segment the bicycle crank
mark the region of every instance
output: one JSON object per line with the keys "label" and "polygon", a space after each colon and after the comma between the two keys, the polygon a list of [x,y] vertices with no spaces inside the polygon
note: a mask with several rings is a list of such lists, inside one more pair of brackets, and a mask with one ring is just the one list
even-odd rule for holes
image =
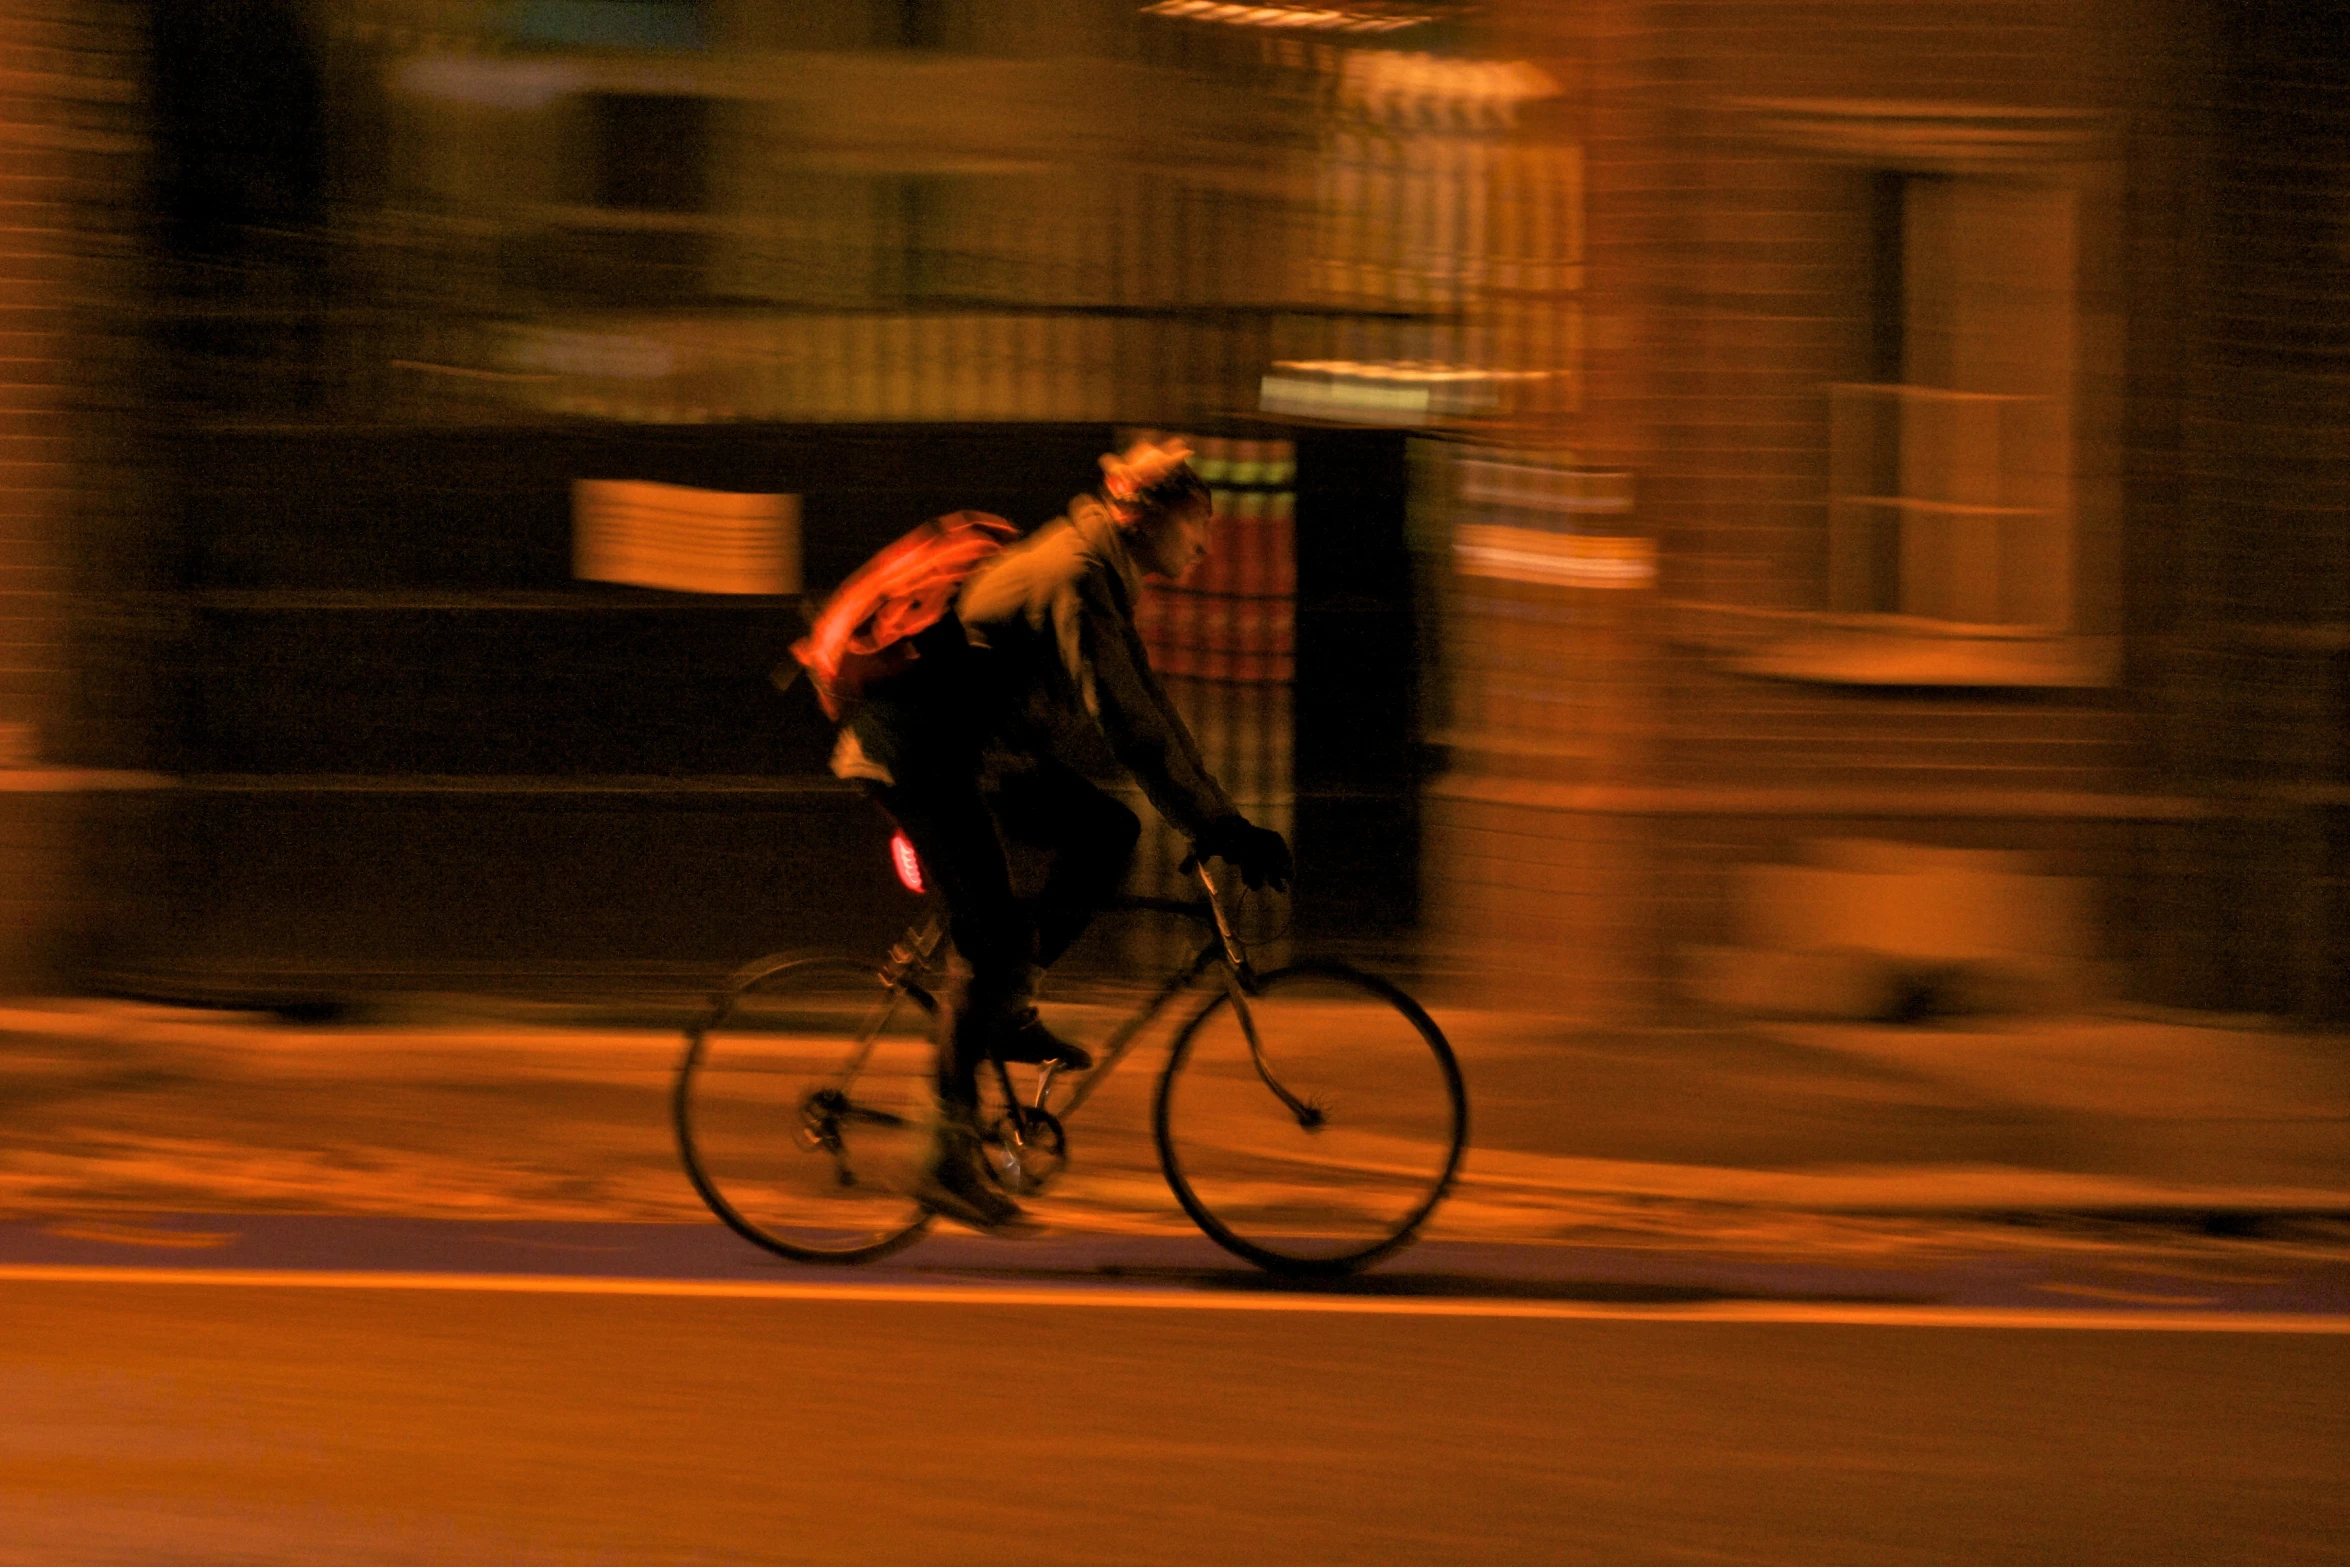
{"label": "bicycle crank", "polygon": [[1027,1108],[1016,1117],[1008,1113],[997,1118],[987,1130],[985,1149],[989,1174],[999,1187],[1013,1196],[1027,1196],[1042,1190],[1066,1165],[1066,1137],[1061,1122],[1048,1111]]}

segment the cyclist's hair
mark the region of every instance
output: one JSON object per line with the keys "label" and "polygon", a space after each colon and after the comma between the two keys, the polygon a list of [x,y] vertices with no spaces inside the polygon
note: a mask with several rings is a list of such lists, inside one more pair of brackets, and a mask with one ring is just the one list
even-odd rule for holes
{"label": "cyclist's hair", "polygon": [[1156,482],[1138,491],[1131,504],[1140,513],[1164,513],[1195,504],[1211,504],[1212,498],[1209,486],[1187,462],[1172,470]]}
{"label": "cyclist's hair", "polygon": [[1198,504],[1213,504],[1209,488],[1188,462],[1191,452],[1188,444],[1177,437],[1162,444],[1149,440],[1139,441],[1120,454],[1105,455],[1100,461],[1104,474],[1101,496],[1125,522]]}

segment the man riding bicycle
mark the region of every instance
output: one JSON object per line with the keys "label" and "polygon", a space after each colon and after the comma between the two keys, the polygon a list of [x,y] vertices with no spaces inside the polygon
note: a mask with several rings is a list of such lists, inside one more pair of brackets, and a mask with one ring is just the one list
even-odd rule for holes
{"label": "man riding bicycle", "polygon": [[[1122,881],[1140,832],[1136,816],[1065,760],[1107,742],[1111,754],[1200,855],[1234,863],[1249,886],[1286,887],[1293,864],[1281,835],[1246,821],[1205,766],[1196,743],[1151,669],[1132,614],[1146,574],[1178,580],[1206,553],[1212,502],[1182,443],[1144,443],[1102,458],[1103,483],[1057,518],[986,560],[962,584],[948,613],[912,638],[910,663],[867,689],[842,725],[832,764],[836,775],[859,780],[912,843],[945,901],[958,960],[940,1037],[937,1128],[915,1196],[935,1214],[987,1231],[1020,1225],[1023,1213],[986,1175],[979,1146],[977,1072],[992,1053],[1008,1061],[1086,1067],[1090,1055],[1046,1029],[1033,1001],[1040,972],[1066,951]],[[1050,867],[1032,903],[1014,897],[1005,840],[1046,850]]]}

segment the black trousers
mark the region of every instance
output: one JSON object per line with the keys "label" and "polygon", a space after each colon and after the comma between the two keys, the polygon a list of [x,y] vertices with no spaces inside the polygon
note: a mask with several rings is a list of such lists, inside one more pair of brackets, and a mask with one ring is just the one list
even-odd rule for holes
{"label": "black trousers", "polygon": [[[976,762],[970,767],[906,769],[894,785],[869,785],[871,794],[911,841],[947,906],[951,935],[965,971],[953,1002],[953,1027],[942,1042],[939,1087],[942,1098],[964,1106],[977,1103],[976,1072],[986,1057],[989,1036],[1027,980],[1029,968],[1048,966],[1068,949],[1123,880],[1141,829],[1135,813],[1063,763],[1037,759],[1000,772],[985,788]],[[1044,881],[1032,903],[1014,895],[1006,842],[1038,848],[1050,856]]]}

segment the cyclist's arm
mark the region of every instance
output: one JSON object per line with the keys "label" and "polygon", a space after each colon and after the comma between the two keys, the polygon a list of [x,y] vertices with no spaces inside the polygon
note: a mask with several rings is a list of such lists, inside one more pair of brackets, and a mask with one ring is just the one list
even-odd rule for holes
{"label": "cyclist's arm", "polygon": [[1209,771],[1191,733],[1151,669],[1142,642],[1101,571],[1079,578],[1067,610],[1073,622],[1061,645],[1076,655],[1072,675],[1087,711],[1101,729],[1118,761],[1133,775],[1159,812],[1185,836],[1198,839],[1210,824],[1236,814],[1232,802]]}

